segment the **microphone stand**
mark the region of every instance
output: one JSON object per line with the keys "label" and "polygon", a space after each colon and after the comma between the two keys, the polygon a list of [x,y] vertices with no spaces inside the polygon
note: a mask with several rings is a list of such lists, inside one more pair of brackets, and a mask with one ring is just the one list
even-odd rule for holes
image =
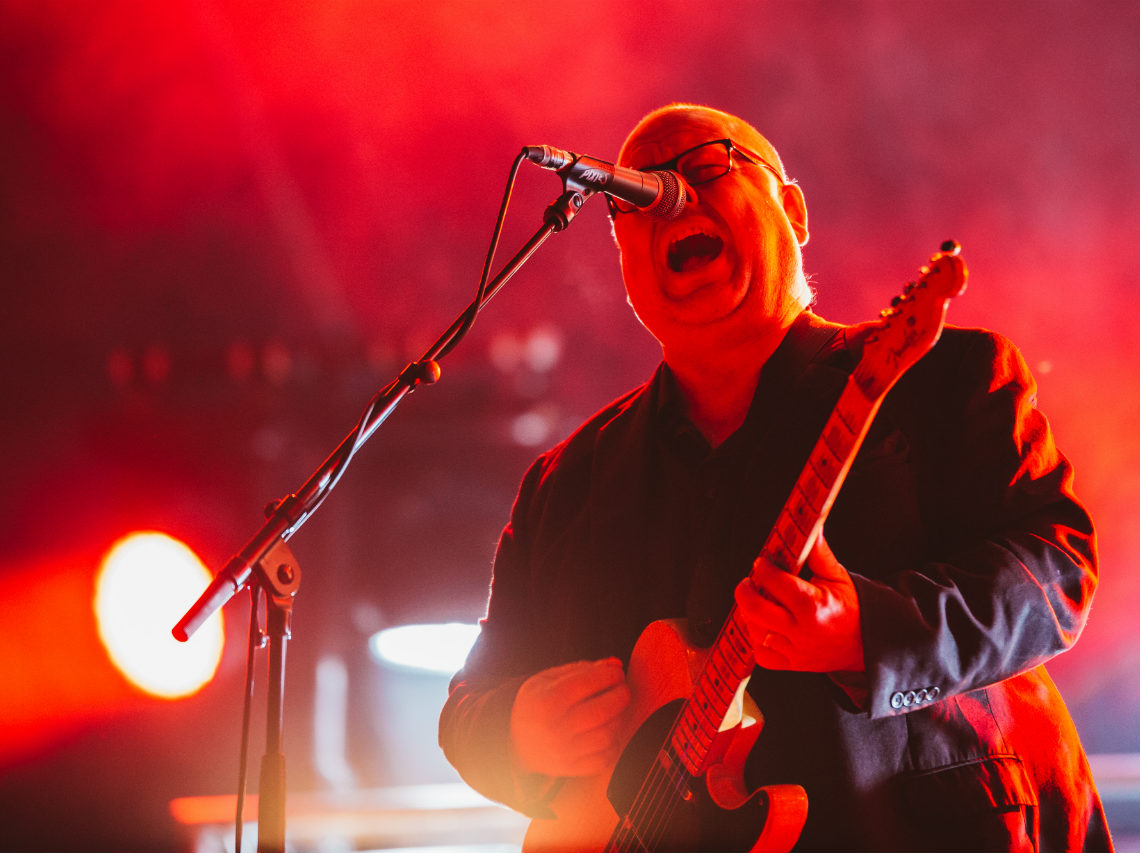
{"label": "microphone stand", "polygon": [[266,620],[269,643],[269,673],[267,703],[266,748],[259,781],[258,853],[285,853],[285,757],[282,751],[284,707],[285,657],[293,602],[300,584],[300,568],[286,543],[313,513],[334,486],[355,452],[368,440],[405,397],[421,384],[434,384],[442,374],[436,359],[442,357],[472,323],[476,315],[552,233],[565,229],[595,190],[570,177],[563,177],[563,194],[545,209],[543,224],[485,289],[418,360],[407,365],[394,381],[379,391],[360,422],[297,491],[266,506],[267,521],[218,574],[172,630],[174,637],[183,642],[248,583],[256,584],[266,593]]}

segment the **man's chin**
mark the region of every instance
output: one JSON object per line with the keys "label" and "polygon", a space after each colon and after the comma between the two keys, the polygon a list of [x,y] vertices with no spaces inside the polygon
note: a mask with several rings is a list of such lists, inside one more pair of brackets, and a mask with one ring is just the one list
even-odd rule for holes
{"label": "man's chin", "polygon": [[705,327],[720,323],[735,314],[745,299],[747,294],[731,287],[731,283],[721,280],[715,280],[699,285],[685,296],[668,300],[666,311],[678,325],[690,327]]}

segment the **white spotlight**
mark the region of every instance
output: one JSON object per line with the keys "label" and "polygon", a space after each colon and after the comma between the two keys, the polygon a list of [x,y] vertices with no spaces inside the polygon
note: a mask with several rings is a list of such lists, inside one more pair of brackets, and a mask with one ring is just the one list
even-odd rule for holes
{"label": "white spotlight", "polygon": [[478,625],[456,623],[407,625],[383,630],[373,635],[369,641],[370,651],[375,659],[385,664],[403,668],[442,674],[451,674],[461,668],[479,633]]}

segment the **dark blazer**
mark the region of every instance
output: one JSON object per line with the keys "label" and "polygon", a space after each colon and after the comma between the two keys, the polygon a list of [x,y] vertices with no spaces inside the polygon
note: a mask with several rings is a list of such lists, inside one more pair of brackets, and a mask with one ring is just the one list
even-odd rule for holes
{"label": "dark blazer", "polygon": [[[1035,404],[1035,384],[1015,346],[990,332],[947,328],[941,341],[887,396],[825,527],[827,541],[854,578],[860,603],[866,676],[845,691],[829,675],[755,670],[749,688],[766,720],[748,764],[749,782],[802,784],[809,796],[809,817],[797,850],[1110,850],[1102,811],[1077,734],[1042,662],[1073,645],[1083,628],[1097,579],[1094,527],[1072,493],[1072,473]],[[544,668],[573,660],[628,656],[640,631],[653,619],[686,615],[695,623],[720,625],[732,602],[732,588],[748,571],[860,353],[863,327],[838,327],[804,312],[764,370],[731,467],[708,493],[726,520],[714,568],[700,571],[700,595],[672,591],[653,543],[669,536],[651,510],[661,488],[661,425],[670,403],[668,370],[607,407],[531,466],[496,554],[491,599],[479,642],[455,680],[440,722],[440,743],[448,757],[472,787],[529,814],[542,814],[546,779],[516,779],[509,768],[508,731],[511,702],[523,679]]]}

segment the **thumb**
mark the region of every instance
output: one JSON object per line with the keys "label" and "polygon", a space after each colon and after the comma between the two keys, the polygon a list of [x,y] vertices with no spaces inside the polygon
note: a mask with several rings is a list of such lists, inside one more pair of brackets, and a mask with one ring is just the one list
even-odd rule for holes
{"label": "thumb", "polygon": [[812,574],[813,579],[846,581],[850,579],[847,571],[837,560],[831,550],[821,530],[817,537],[808,556],[806,563]]}

